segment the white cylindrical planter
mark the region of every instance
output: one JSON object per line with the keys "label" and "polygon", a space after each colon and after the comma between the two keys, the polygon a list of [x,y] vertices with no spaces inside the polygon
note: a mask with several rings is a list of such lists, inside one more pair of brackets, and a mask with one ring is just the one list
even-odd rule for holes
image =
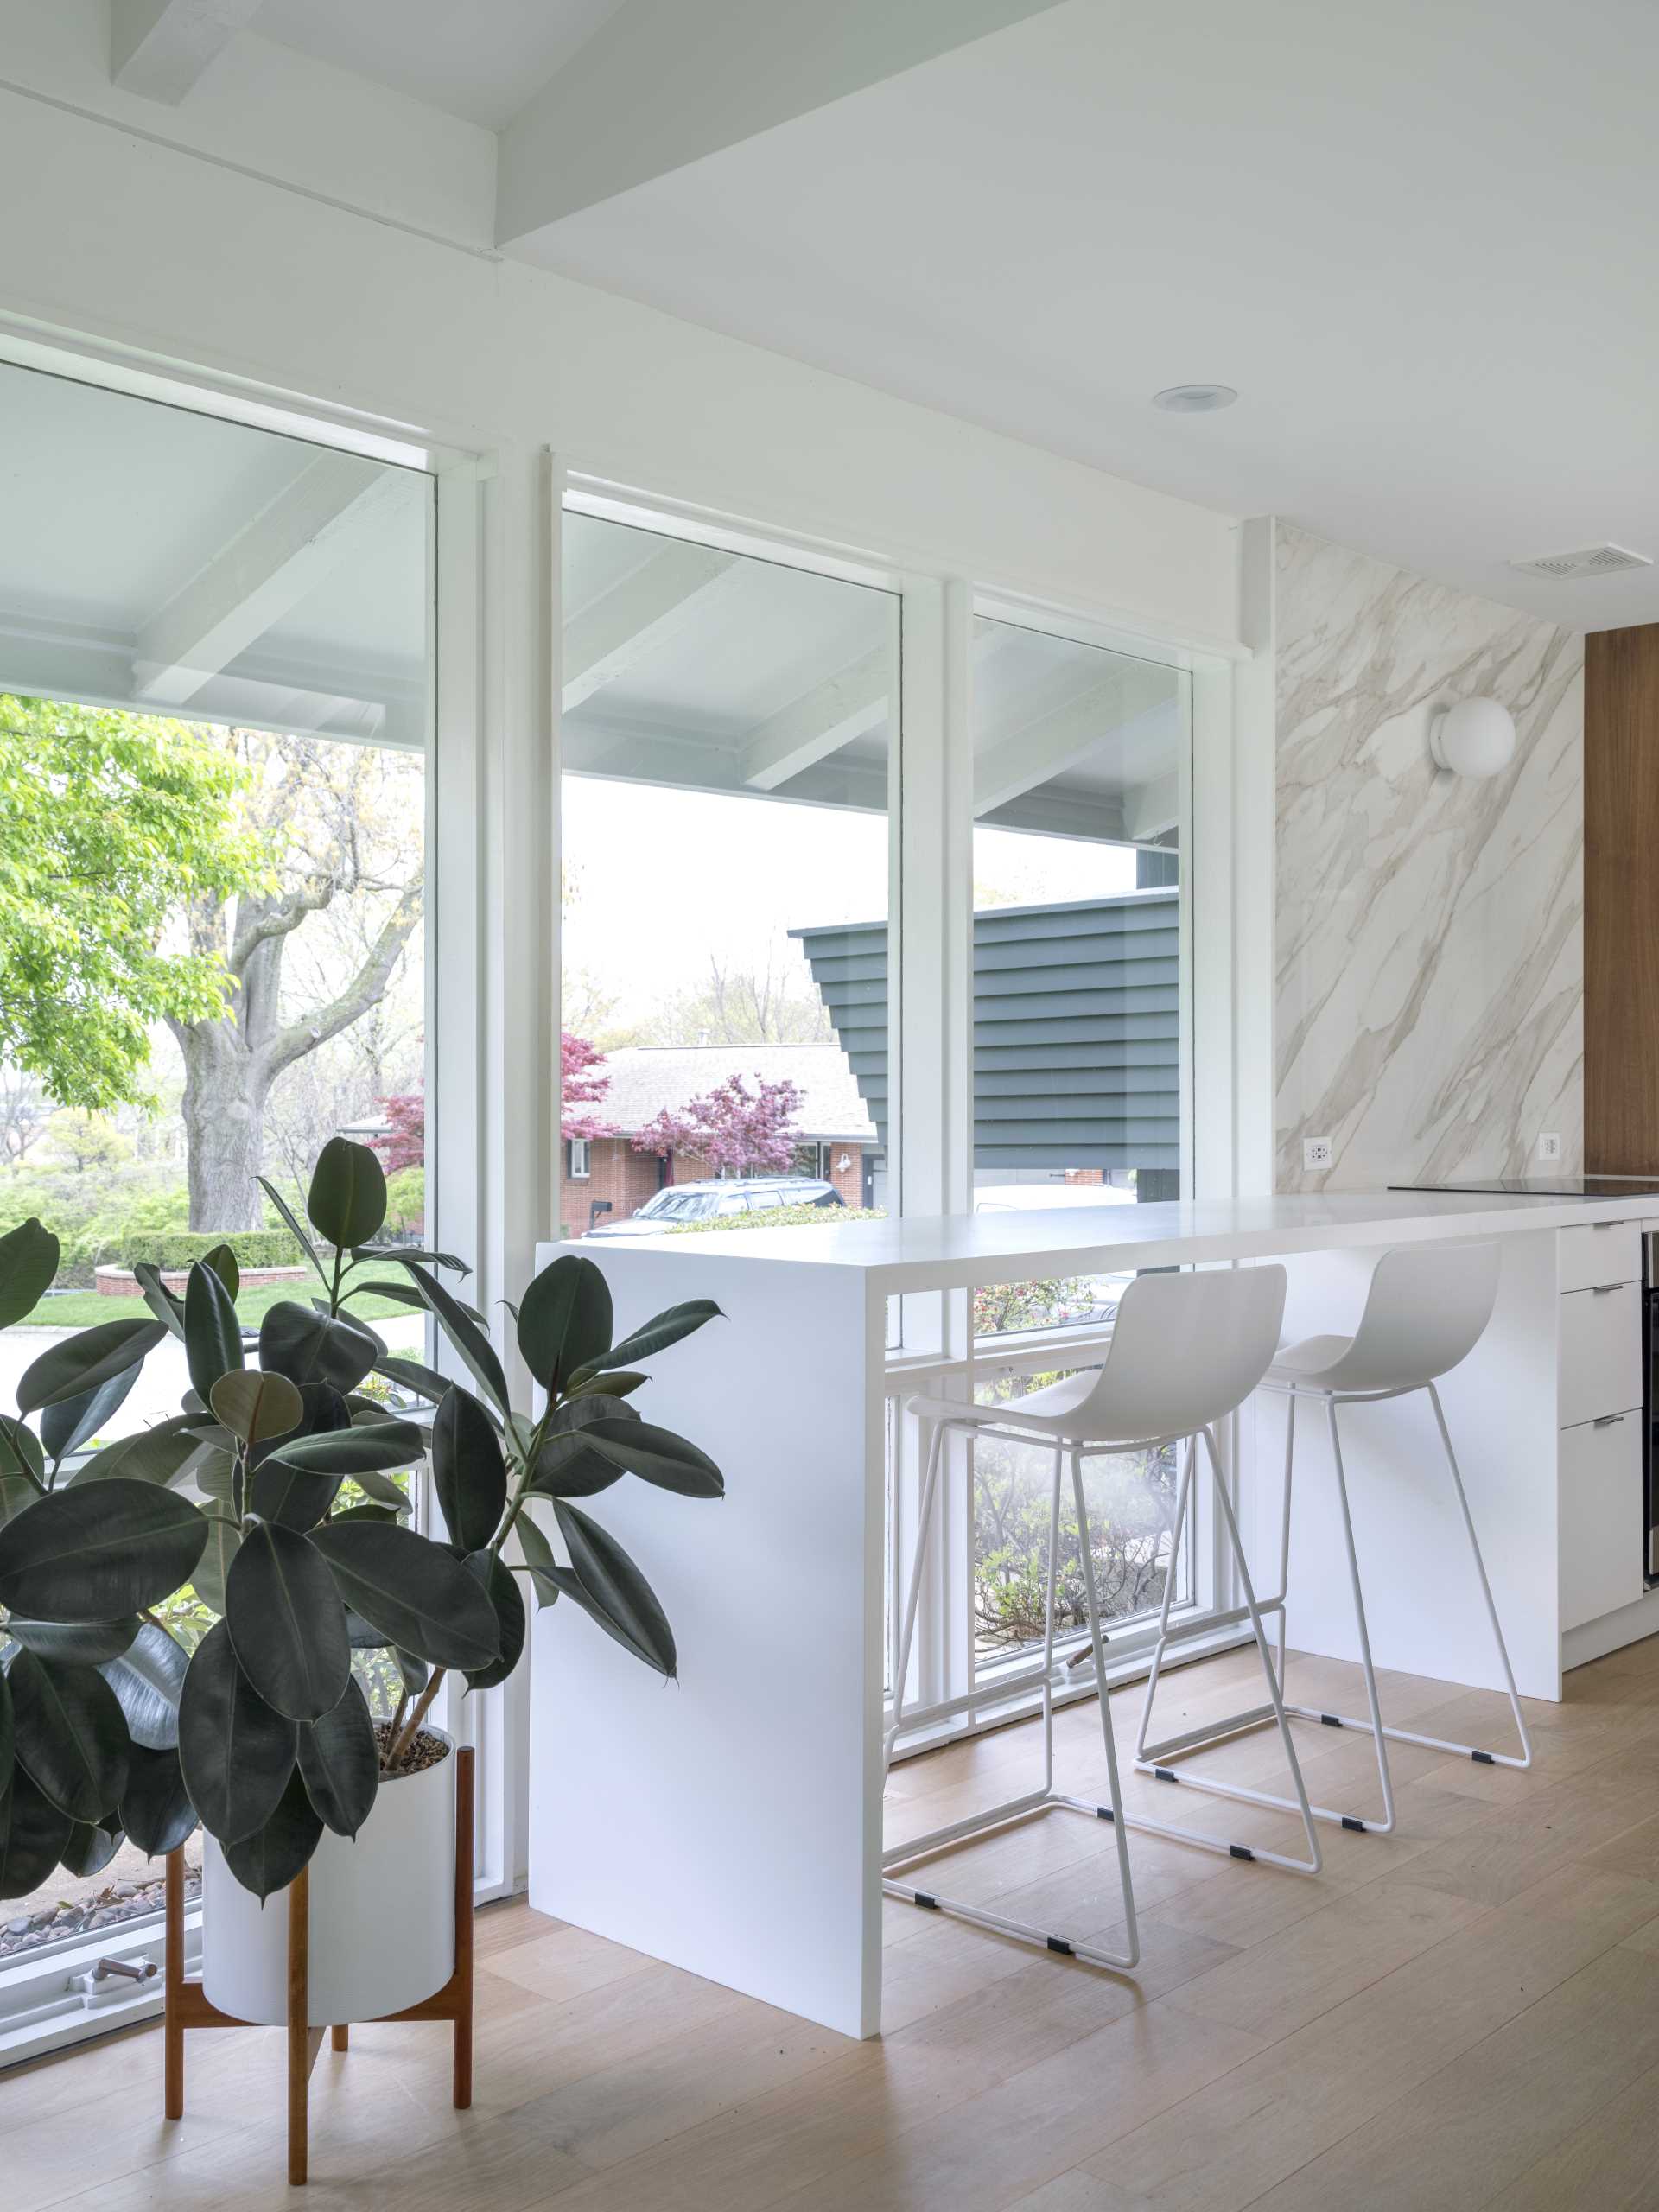
{"label": "white cylindrical planter", "polygon": [[[315,2026],[374,2020],[426,1999],[444,1986],[455,1968],[455,1751],[452,1738],[428,1726],[448,1745],[448,1757],[416,1773],[382,1780],[371,1815],[353,1840],[325,1832],[309,1866],[308,2023]],[[224,2013],[249,2023],[280,2024],[287,2020],[287,1893],[261,1902],[235,1879],[213,1838],[203,1835],[203,1986],[208,1999]]]}

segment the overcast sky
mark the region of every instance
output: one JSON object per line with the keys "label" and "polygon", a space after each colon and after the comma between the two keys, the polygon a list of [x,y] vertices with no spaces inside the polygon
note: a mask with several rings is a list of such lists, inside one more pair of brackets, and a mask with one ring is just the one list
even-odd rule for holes
{"label": "overcast sky", "polygon": [[[769,947],[781,969],[791,928],[880,918],[886,912],[889,886],[886,816],[569,775],[563,779],[564,963],[569,975],[585,975],[615,1005],[610,1019],[621,1025],[640,1019],[664,1000],[707,982],[711,956],[730,969],[766,969]],[[1031,903],[1107,895],[1135,887],[1134,849],[982,828],[975,831],[974,875],[976,896],[987,903]]]}

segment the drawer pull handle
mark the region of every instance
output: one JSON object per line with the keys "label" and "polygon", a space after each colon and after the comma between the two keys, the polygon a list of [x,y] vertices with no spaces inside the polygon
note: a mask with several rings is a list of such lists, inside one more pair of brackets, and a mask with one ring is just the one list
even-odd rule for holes
{"label": "drawer pull handle", "polygon": [[1600,1221],[1589,1224],[1592,1230],[1597,1231],[1622,1227],[1626,1224],[1622,1221]]}
{"label": "drawer pull handle", "polygon": [[1599,1296],[1618,1291],[1626,1286],[1615,1282],[1592,1286],[1592,1294]]}
{"label": "drawer pull handle", "polygon": [[1592,1424],[1596,1429],[1622,1423],[1626,1417],[1623,1413],[1612,1415],[1599,1417],[1593,1420]]}

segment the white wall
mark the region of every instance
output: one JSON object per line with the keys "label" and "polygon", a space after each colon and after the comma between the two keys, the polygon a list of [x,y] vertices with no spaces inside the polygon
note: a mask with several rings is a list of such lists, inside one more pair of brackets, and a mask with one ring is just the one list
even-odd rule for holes
{"label": "white wall", "polygon": [[421,237],[13,92],[0,92],[0,308],[416,424],[458,446],[556,449],[569,466],[643,488],[1026,593],[1131,616],[1173,632],[1224,639],[1236,634],[1235,539],[1225,518],[538,270]]}

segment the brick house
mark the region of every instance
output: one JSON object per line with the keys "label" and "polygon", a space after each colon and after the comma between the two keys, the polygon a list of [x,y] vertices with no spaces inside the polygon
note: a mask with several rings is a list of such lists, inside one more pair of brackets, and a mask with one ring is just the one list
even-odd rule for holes
{"label": "brick house", "polygon": [[612,1125],[618,1134],[589,1141],[567,1140],[563,1147],[561,1213],[564,1236],[580,1236],[598,1222],[625,1219],[664,1186],[709,1179],[709,1163],[684,1152],[659,1155],[637,1151],[629,1140],[665,1109],[677,1111],[736,1074],[747,1084],[791,1082],[803,1095],[792,1124],[798,1141],[796,1173],[830,1180],[849,1206],[880,1205],[885,1183],[883,1154],[846,1055],[836,1043],[622,1047],[607,1054],[603,1069],[609,1088],[587,1112]]}

